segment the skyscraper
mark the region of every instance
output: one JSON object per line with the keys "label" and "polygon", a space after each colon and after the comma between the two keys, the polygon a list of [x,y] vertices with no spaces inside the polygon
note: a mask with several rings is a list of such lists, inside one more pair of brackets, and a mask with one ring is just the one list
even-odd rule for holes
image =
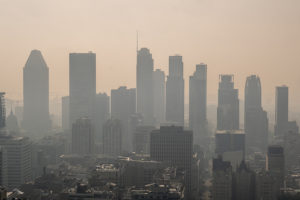
{"label": "skyscraper", "polygon": [[150,137],[150,158],[157,161],[170,162],[172,166],[176,166],[180,169],[183,169],[186,173],[185,179],[186,189],[186,195],[188,196],[191,191],[191,171],[193,148],[193,135],[192,131],[183,130],[183,127],[167,126],[165,127],[161,126],[159,130],[152,130]]}
{"label": "skyscraper", "polygon": [[142,114],[144,117],[144,123],[147,124],[153,124],[154,120],[153,115],[153,62],[152,55],[149,50],[150,49],[145,48],[141,48],[137,53],[137,67],[136,71],[137,75],[136,79],[137,83],[136,82],[137,92],[137,112]]}
{"label": "skyscraper", "polygon": [[261,84],[260,79],[257,75],[252,75],[247,77],[245,87],[245,103],[244,122],[245,132],[247,136],[246,138],[247,148],[247,152],[253,152],[258,150],[263,151],[266,149],[268,134],[268,122],[267,113],[263,110],[261,102]]}
{"label": "skyscraper", "polygon": [[219,84],[218,97],[217,119],[217,129],[220,130],[235,130],[239,129],[239,104],[238,93],[238,89],[234,89],[233,75],[220,75],[220,80]]}
{"label": "skyscraper", "polygon": [[288,101],[288,87],[286,86],[279,86],[281,87],[276,87],[275,112],[275,135],[278,136],[283,135],[286,133],[288,126],[288,108],[289,110]]}
{"label": "skyscraper", "polygon": [[153,76],[153,84],[154,90],[153,88],[154,106],[154,117],[156,121],[156,122],[161,123],[165,121],[165,109],[166,111],[165,104],[165,74],[162,70],[158,69],[154,71]]}
{"label": "skyscraper", "polygon": [[70,116],[70,127],[78,119],[82,117],[88,117],[94,125],[95,115],[95,110],[96,88],[96,54],[91,52],[88,53],[71,53],[69,56],[69,87],[70,105],[69,109],[70,113],[69,118]]}
{"label": "skyscraper", "polygon": [[94,132],[92,123],[90,119],[86,118],[79,118],[81,119],[77,119],[75,123],[73,123],[72,128],[72,153],[74,154],[85,155],[92,154],[94,151]]}
{"label": "skyscraper", "polygon": [[174,56],[170,56],[169,59],[169,76],[167,77],[166,88],[166,120],[169,122],[182,126],[184,125],[184,88],[183,69],[183,65],[182,56],[176,55]]}
{"label": "skyscraper", "polygon": [[123,137],[122,143],[122,147],[124,150],[131,151],[132,149],[132,138],[130,134],[129,133],[129,121],[131,116],[136,113],[136,89],[128,89],[124,86],[118,89],[112,90],[111,91],[111,117],[114,119],[118,119],[121,121],[122,129],[122,139]]}
{"label": "skyscraper", "polygon": [[109,112],[110,106],[110,97],[105,93],[99,93],[96,95],[95,112],[95,122],[96,120],[95,127],[95,139],[99,140],[97,141],[102,141],[103,137],[103,126],[110,116]]}
{"label": "skyscraper", "polygon": [[51,123],[49,115],[49,70],[47,65],[40,51],[38,50],[32,50],[26,63],[23,69],[23,99],[24,103],[23,120],[23,128],[27,131],[34,133],[43,133],[51,128]]}
{"label": "skyscraper", "polygon": [[103,126],[103,153],[109,155],[116,156],[120,156],[122,152],[122,126],[120,120],[116,119],[108,119]]}
{"label": "skyscraper", "polygon": [[70,112],[69,109],[69,105],[70,101],[69,96],[65,96],[63,97],[62,98],[62,117],[61,115],[62,119],[62,128],[64,131],[69,130],[70,130],[69,116]]}
{"label": "skyscraper", "polygon": [[199,144],[202,137],[202,139],[206,136],[207,132],[207,119],[206,115],[207,101],[207,65],[202,63],[203,64],[196,65],[196,70],[193,75],[194,76],[190,76],[189,83],[189,126],[192,131],[193,129],[194,139],[194,143]]}
{"label": "skyscraper", "polygon": [[0,129],[4,128],[5,126],[5,121],[6,117],[5,110],[5,101],[4,97],[5,93],[4,92],[0,92]]}

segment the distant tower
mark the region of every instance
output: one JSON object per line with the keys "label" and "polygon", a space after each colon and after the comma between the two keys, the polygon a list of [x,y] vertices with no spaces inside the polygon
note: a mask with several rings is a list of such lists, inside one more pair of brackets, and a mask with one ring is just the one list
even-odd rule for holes
{"label": "distant tower", "polygon": [[154,98],[154,115],[156,122],[161,123],[165,121],[165,94],[165,73],[159,69],[158,69],[154,71],[153,76]]}
{"label": "distant tower", "polygon": [[96,120],[95,127],[95,139],[99,141],[102,141],[103,137],[103,126],[105,123],[110,117],[110,112],[109,114],[110,106],[110,97],[105,93],[98,93],[96,96],[96,100],[95,105],[96,103],[95,110],[95,122]]}
{"label": "distant tower", "polygon": [[118,156],[120,156],[122,152],[122,126],[120,120],[116,119],[110,119],[106,121],[106,122],[103,126],[103,153],[107,155]]}
{"label": "distant tower", "polygon": [[169,76],[167,77],[166,88],[166,120],[169,122],[174,123],[177,125],[183,126],[184,124],[184,86],[183,69],[183,65],[182,56],[177,55],[175,56],[170,56],[169,59]]}
{"label": "distant tower", "polygon": [[84,117],[88,117],[94,125],[95,115],[95,110],[96,88],[96,54],[91,52],[88,53],[71,53],[69,56],[69,81],[70,109],[70,124],[75,123],[77,119]]}
{"label": "distant tower", "polygon": [[193,75],[194,76],[190,76],[189,93],[189,126],[192,131],[193,129],[194,139],[194,143],[199,144],[204,137],[207,136],[207,118],[206,114],[207,104],[207,65],[205,64],[198,64],[200,65],[196,65],[196,70]]}
{"label": "distant tower", "polygon": [[85,155],[92,154],[94,151],[94,135],[93,126],[90,119],[86,118],[79,118],[74,124],[73,122],[72,131],[72,153],[74,154]]}
{"label": "distant tower", "polygon": [[122,129],[122,139],[123,137],[122,144],[122,148],[127,151],[131,151],[132,149],[132,145],[131,143],[132,139],[130,134],[129,133],[129,125],[130,117],[136,113],[136,89],[128,89],[124,86],[114,90],[111,90],[111,117],[114,119],[118,119],[121,121]]}
{"label": "distant tower", "polygon": [[283,135],[286,133],[288,126],[288,108],[289,110],[288,101],[288,87],[286,86],[282,86],[280,87],[276,87],[275,112],[275,135],[278,136]]}
{"label": "distant tower", "polygon": [[247,152],[256,152],[258,147],[261,151],[265,151],[267,143],[268,133],[268,122],[267,113],[263,110],[261,102],[261,84],[260,79],[257,75],[252,75],[247,77],[245,87],[245,111],[244,124],[246,136],[247,148]]}
{"label": "distant tower", "polygon": [[23,128],[27,131],[35,133],[41,133],[45,132],[51,128],[51,123],[49,115],[49,70],[45,61],[40,51],[38,50],[32,50],[23,70],[23,99],[24,103],[23,120]]}
{"label": "distant tower", "polygon": [[136,82],[137,92],[137,112],[142,114],[144,117],[144,123],[149,124],[153,124],[154,121],[153,116],[153,62],[152,55],[149,50],[150,49],[145,48],[141,48],[137,53],[137,67],[136,71],[137,75],[136,79],[137,83]]}
{"label": "distant tower", "polygon": [[70,114],[69,108],[69,104],[70,100],[69,96],[63,96],[62,99],[62,128],[64,131],[69,130],[70,130],[69,114]]}
{"label": "distant tower", "polygon": [[217,129],[220,130],[235,130],[239,129],[239,104],[238,93],[238,89],[234,89],[233,75],[220,75],[220,78],[218,94],[218,99],[217,120]]}
{"label": "distant tower", "polygon": [[6,126],[8,131],[10,131],[10,133],[17,134],[19,134],[19,128],[18,121],[17,117],[13,114],[12,108],[11,111],[6,120]]}
{"label": "distant tower", "polygon": [[5,108],[5,101],[4,97],[5,93],[4,92],[0,92],[0,130],[5,127],[5,121],[6,117]]}

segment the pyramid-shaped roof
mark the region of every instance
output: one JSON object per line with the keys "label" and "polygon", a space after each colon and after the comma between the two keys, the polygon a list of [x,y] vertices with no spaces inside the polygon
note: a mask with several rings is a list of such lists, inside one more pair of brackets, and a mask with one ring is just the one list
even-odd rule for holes
{"label": "pyramid-shaped roof", "polygon": [[48,68],[46,63],[41,53],[41,51],[37,50],[32,50],[28,58],[24,68]]}

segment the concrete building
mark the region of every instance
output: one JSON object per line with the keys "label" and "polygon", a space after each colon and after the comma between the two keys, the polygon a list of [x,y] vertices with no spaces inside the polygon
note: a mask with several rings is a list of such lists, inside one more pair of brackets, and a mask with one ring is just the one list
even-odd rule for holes
{"label": "concrete building", "polygon": [[184,126],[184,86],[183,69],[183,65],[182,56],[176,55],[174,56],[170,56],[169,59],[169,74],[167,78],[166,87],[166,121],[172,123],[176,124],[174,125]]}
{"label": "concrete building", "polygon": [[232,170],[230,162],[226,161],[223,161],[221,157],[220,157],[216,159],[213,159],[213,172],[212,191],[212,199],[215,200],[232,200]]}
{"label": "concrete building", "polygon": [[215,152],[218,156],[222,156],[224,161],[230,161],[231,165],[235,170],[245,158],[245,135],[243,131],[239,130],[234,130],[236,131],[217,131],[215,135]]}
{"label": "concrete building", "polygon": [[5,94],[4,92],[0,92],[0,129],[4,128],[5,126],[6,114],[5,110],[6,112],[5,107],[5,100],[4,96]]}
{"label": "concrete building", "polygon": [[70,130],[70,115],[69,117],[70,112],[69,108],[70,104],[70,100],[69,96],[66,96],[62,97],[62,112],[61,116],[62,122],[62,128],[64,131],[69,130]]}
{"label": "concrete building", "polygon": [[267,171],[263,171],[256,174],[255,189],[256,190],[255,195],[255,200],[275,200],[278,193],[278,191],[276,191],[276,186],[274,177],[268,172]]}
{"label": "concrete building", "polygon": [[148,125],[152,125],[154,123],[153,108],[153,99],[154,101],[153,94],[153,59],[149,49],[145,48],[141,48],[141,49],[137,51],[137,55],[136,82],[137,108],[137,112],[142,114],[144,118],[144,123]]}
{"label": "concrete building", "polygon": [[120,120],[116,119],[110,119],[106,121],[106,122],[103,126],[103,153],[107,155],[116,156],[120,156],[122,152],[122,141],[123,137],[122,132],[122,125]]}
{"label": "concrete building", "polygon": [[288,87],[286,86],[279,86],[281,87],[276,87],[276,91],[275,108],[275,135],[278,136],[283,135],[286,133],[288,125],[288,115],[289,111],[287,110],[289,109],[288,102]]}
{"label": "concrete building", "polygon": [[207,106],[207,65],[202,63],[198,65],[196,65],[196,70],[192,76],[190,76],[189,83],[189,126],[192,131],[193,129],[194,139],[194,143],[196,144],[200,144],[203,139],[208,136],[207,133],[207,115],[206,117],[207,111],[206,112]]}
{"label": "concrete building", "polygon": [[90,119],[88,118],[79,118],[74,124],[73,122],[72,131],[72,152],[73,154],[84,155],[88,155],[94,153],[94,132],[92,123]]}
{"label": "concrete building", "polygon": [[261,84],[260,79],[257,75],[252,75],[247,78],[245,86],[245,101],[244,124],[246,137],[246,141],[247,153],[251,153],[259,151],[264,152],[266,151],[268,136],[268,120],[267,113],[263,110],[261,101]]}
{"label": "concrete building", "polygon": [[103,137],[103,126],[105,123],[110,117],[110,97],[105,93],[99,93],[96,95],[95,112],[96,112],[95,115],[95,139],[99,142],[104,142],[102,141]]}
{"label": "concrete building", "polygon": [[123,139],[122,144],[122,148],[127,151],[131,151],[132,149],[131,140],[132,142],[132,137],[129,133],[129,123],[130,117],[136,113],[136,89],[132,88],[133,89],[128,89],[124,86],[114,90],[111,90],[111,117],[114,119],[118,119],[121,121],[122,129],[122,137]]}
{"label": "concrete building", "polygon": [[5,148],[6,147],[0,146],[0,182],[1,186],[7,187],[8,185],[8,176],[7,178],[8,173],[7,158],[7,152]]}
{"label": "concrete building", "polygon": [[10,136],[12,135],[1,134],[0,137],[0,146],[5,149],[6,153],[7,163],[7,187],[11,189],[12,189],[16,188],[25,183],[32,180],[32,145],[28,138]]}
{"label": "concrete building", "polygon": [[12,134],[17,134],[15,135],[19,134],[20,131],[19,126],[18,120],[16,116],[14,114],[12,110],[11,110],[10,114],[7,116],[6,123],[6,127],[8,131]]}
{"label": "concrete building", "polygon": [[69,92],[70,104],[69,108],[70,114],[69,116],[70,120],[70,128],[74,122],[75,123],[77,119],[84,117],[88,117],[93,125],[95,121],[95,111],[96,89],[96,54],[91,52],[87,53],[70,53],[69,58]]}
{"label": "concrete building", "polygon": [[32,50],[23,69],[23,100],[24,106],[23,117],[23,121],[22,125],[25,130],[32,133],[39,134],[47,132],[51,127],[51,122],[49,114],[49,69],[40,51],[38,50]]}
{"label": "concrete building", "polygon": [[217,129],[220,130],[238,130],[239,128],[239,104],[238,93],[238,89],[234,89],[234,79],[233,75],[220,75],[220,80],[219,84],[218,97],[217,119]]}
{"label": "concrete building", "polygon": [[165,122],[165,114],[166,110],[165,103],[166,96],[165,89],[165,74],[162,70],[158,69],[156,69],[153,74],[153,86],[154,108],[154,116],[156,123],[160,125],[161,123]]}
{"label": "concrete building", "polygon": [[133,142],[134,146],[134,152],[138,154],[150,154],[150,133],[156,128],[153,126],[137,126],[134,132],[134,138]]}
{"label": "concrete building", "polygon": [[285,179],[285,163],[284,150],[282,146],[276,145],[272,145],[268,147],[267,160],[266,167],[268,171],[275,179],[277,191],[279,191],[281,187],[282,188],[283,188]]}
{"label": "concrete building", "polygon": [[183,130],[183,127],[174,127],[176,126],[165,127],[161,126],[159,130],[155,130],[151,132],[150,141],[150,159],[165,162],[169,162],[172,166],[176,166],[180,169],[185,170],[186,174],[185,178],[186,194],[189,195],[191,191],[191,168],[192,164],[193,144],[193,135],[192,131]]}

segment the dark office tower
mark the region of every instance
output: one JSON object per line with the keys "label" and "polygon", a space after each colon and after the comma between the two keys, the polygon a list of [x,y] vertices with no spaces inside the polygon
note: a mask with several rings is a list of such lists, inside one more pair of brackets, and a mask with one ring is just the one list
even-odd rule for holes
{"label": "dark office tower", "polygon": [[276,87],[276,91],[275,110],[275,135],[277,136],[284,135],[287,130],[288,122],[288,108],[289,110],[288,103],[288,87],[286,86],[279,86],[281,87]]}
{"label": "dark office tower", "polygon": [[245,110],[244,115],[245,113],[244,122],[245,132],[247,136],[246,139],[247,145],[247,152],[249,153],[254,152],[258,150],[263,151],[266,149],[268,134],[268,122],[267,113],[263,110],[261,102],[261,84],[260,79],[257,75],[252,75],[247,77],[245,87]]}
{"label": "dark office tower", "polygon": [[205,64],[198,64],[200,65],[196,65],[196,70],[193,75],[194,76],[190,76],[189,85],[189,126],[191,130],[193,130],[194,137],[194,141],[196,144],[200,144],[201,140],[202,139],[206,136],[207,132],[207,119],[206,115],[207,99],[207,65]]}
{"label": "dark office tower", "polygon": [[103,153],[107,155],[116,156],[120,156],[122,151],[122,126],[120,120],[116,119],[110,119],[106,121],[106,122],[103,126]]}
{"label": "dark office tower", "polygon": [[51,123],[49,115],[49,70],[45,61],[40,51],[38,50],[32,50],[23,70],[23,99],[24,103],[23,122],[23,128],[27,131],[34,133],[41,133],[45,132],[51,128]]}
{"label": "dark office tower", "polygon": [[90,119],[86,118],[79,118],[81,119],[77,119],[75,123],[73,123],[72,128],[72,152],[73,154],[84,155],[92,154],[94,151],[94,132],[92,123]]}
{"label": "dark office tower", "polygon": [[165,121],[165,74],[162,70],[158,69],[154,71],[153,75],[153,79],[154,95],[153,93],[154,99],[154,117],[157,123],[159,124]]}
{"label": "dark office tower", "polygon": [[169,162],[173,165],[178,167],[178,169],[183,169],[186,173],[185,181],[186,187],[186,193],[187,195],[191,193],[191,174],[192,156],[193,152],[192,148],[193,144],[193,135],[192,131],[183,130],[183,127],[174,127],[176,126],[165,127],[161,126],[159,130],[155,130],[151,132],[150,137],[150,159],[158,161]]}
{"label": "dark office tower", "polygon": [[0,129],[4,128],[5,126],[5,121],[6,117],[5,110],[5,101],[4,97],[5,93],[4,92],[0,92]]}
{"label": "dark office tower", "polygon": [[62,98],[62,117],[61,115],[62,119],[62,128],[64,131],[69,130],[70,130],[69,124],[70,126],[69,119],[69,113],[70,115],[69,108],[69,96],[65,96],[63,97]]}
{"label": "dark office tower", "polygon": [[111,117],[114,119],[118,119],[121,121],[122,129],[122,139],[123,137],[122,144],[122,148],[127,151],[131,151],[132,147],[131,143],[132,139],[131,135],[129,133],[129,125],[130,117],[134,114],[136,113],[136,89],[128,89],[124,86],[118,89],[112,90],[111,91]]}
{"label": "dark office tower", "polygon": [[99,141],[102,141],[103,135],[103,127],[104,123],[108,120],[110,116],[109,112],[110,104],[110,97],[105,93],[99,93],[96,95],[95,112],[95,122],[96,120],[95,127],[95,139]]}
{"label": "dark office tower", "polygon": [[184,88],[183,69],[183,65],[182,56],[177,55],[175,56],[170,56],[169,59],[169,76],[167,77],[166,88],[166,120],[169,122],[177,124],[181,126],[185,125],[184,124]]}
{"label": "dark office tower", "polygon": [[220,80],[219,84],[218,97],[217,119],[217,129],[220,130],[235,130],[239,129],[239,104],[238,93],[238,89],[234,89],[233,75],[220,75]]}
{"label": "dark office tower", "polygon": [[285,165],[284,150],[282,146],[277,145],[273,145],[268,147],[267,162],[267,169],[270,173],[275,179],[277,190],[277,191],[284,186],[285,169]]}
{"label": "dark office tower", "polygon": [[96,86],[96,54],[91,52],[87,53],[71,53],[69,56],[69,85],[70,105],[69,110],[70,108],[70,124],[76,123],[76,120],[82,117],[88,117],[94,125],[95,113]]}
{"label": "dark office tower", "polygon": [[153,62],[152,55],[149,50],[150,49],[145,48],[141,48],[137,53],[137,67],[136,71],[137,75],[136,79],[137,83],[136,82],[137,92],[137,112],[142,114],[144,117],[144,123],[147,124],[153,124],[154,120],[153,115]]}

